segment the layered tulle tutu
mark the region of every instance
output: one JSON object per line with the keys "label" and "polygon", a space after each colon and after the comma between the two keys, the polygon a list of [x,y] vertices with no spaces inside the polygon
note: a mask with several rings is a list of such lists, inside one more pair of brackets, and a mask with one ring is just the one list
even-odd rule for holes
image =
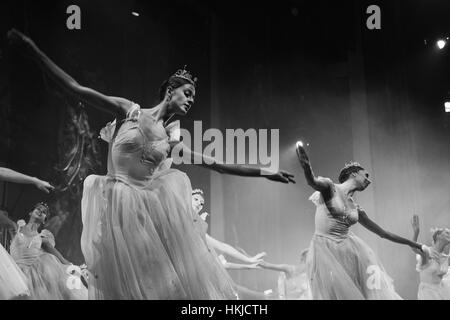
{"label": "layered tulle tutu", "polygon": [[421,300],[450,300],[450,286],[445,282],[441,282],[438,284],[433,284],[421,282],[419,285],[418,292],[418,299]]}
{"label": "layered tulle tutu", "polygon": [[26,277],[8,253],[0,243],[0,300],[5,300],[18,298],[25,297],[30,295],[26,282]]}
{"label": "layered tulle tutu", "polygon": [[117,122],[109,123],[101,132],[101,138],[109,143],[108,164],[108,176],[91,175],[85,179],[82,203],[82,213],[83,227],[81,245],[90,274],[89,279],[89,299],[235,299],[230,277],[217,260],[213,252],[208,248],[204,234],[198,224],[193,221],[197,218],[192,208],[191,184],[186,174],[170,168],[171,160],[168,156],[170,149],[169,140],[178,141],[180,134],[179,122],[175,122],[165,127],[158,117],[158,110],[142,109],[135,103],[128,113],[126,119],[119,122],[120,128],[116,128]]}
{"label": "layered tulle tutu", "polygon": [[87,299],[87,289],[79,282],[80,286],[72,286],[70,281],[73,276],[68,273],[68,265],[63,264],[52,254],[43,251],[41,247],[43,239],[45,239],[54,245],[54,239],[50,232],[45,230],[40,234],[30,237],[19,232],[14,238],[11,244],[11,255],[25,276],[27,284],[31,294],[31,298],[37,300],[80,300]]}
{"label": "layered tulle tutu", "polygon": [[194,224],[190,181],[184,173],[174,169],[168,169],[155,174],[147,181],[134,181],[125,176],[103,176],[91,175],[85,181],[82,203],[83,221],[82,247],[87,265],[92,275],[89,279],[90,298],[97,299],[235,299],[229,276],[208,248],[199,227]]}
{"label": "layered tulle tutu", "polygon": [[341,240],[334,239],[321,235],[314,235],[311,244],[307,260],[308,270],[313,297],[313,299],[338,300],[351,299],[349,300],[370,299],[375,299],[388,300],[401,298],[395,291],[392,280],[387,274],[374,252],[359,238],[350,232],[345,239]]}
{"label": "layered tulle tutu", "polygon": [[287,279],[286,273],[282,272],[279,274],[278,282],[280,286],[282,282],[284,289],[280,294],[280,299],[285,300],[312,300],[312,295],[310,287],[309,280],[307,273],[303,272],[304,273],[295,274],[288,278]]}
{"label": "layered tulle tutu", "polygon": [[450,282],[448,277],[449,261],[448,262],[449,256],[442,253],[440,259],[428,259],[425,264],[423,264],[421,255],[416,255],[417,264],[416,269],[420,274],[421,281],[418,290],[418,300],[450,300]]}

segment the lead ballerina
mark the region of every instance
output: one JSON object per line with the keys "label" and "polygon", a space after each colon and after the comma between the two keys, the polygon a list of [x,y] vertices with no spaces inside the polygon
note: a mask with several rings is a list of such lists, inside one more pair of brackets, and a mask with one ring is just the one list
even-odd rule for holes
{"label": "lead ballerina", "polygon": [[356,204],[353,198],[355,192],[365,190],[370,184],[369,174],[359,163],[351,162],[342,169],[339,176],[339,184],[335,184],[330,178],[315,177],[307,154],[301,143],[297,143],[297,154],[304,172],[308,184],[317,191],[309,198],[316,205],[315,222],[315,232],[311,242],[307,259],[307,267],[313,299],[318,300],[339,300],[348,299],[352,300],[373,299],[388,300],[401,299],[394,289],[393,282],[386,272],[378,257],[364,241],[349,231],[351,226],[358,222],[370,231],[385,239],[423,251],[424,246],[418,243],[396,235],[383,229],[370,219],[364,210]]}
{"label": "lead ballerina", "polygon": [[89,299],[235,299],[235,294],[228,274],[209,251],[205,237],[198,232],[194,224],[190,181],[184,172],[170,168],[169,155],[173,146],[186,157],[195,159],[191,162],[222,173],[265,178],[285,183],[294,182],[292,175],[284,171],[267,173],[260,168],[223,164],[205,156],[194,152],[183,146],[177,138],[179,122],[168,123],[173,114],[185,115],[193,105],[196,91],[196,80],[185,70],[180,70],[164,82],[160,90],[160,103],[153,108],[145,109],[127,99],[108,96],[81,85],[50,60],[36,45],[32,40],[16,30],[11,30],[8,34],[9,39],[27,53],[62,87],[88,104],[113,115],[117,119],[102,130],[102,138],[109,143],[108,162],[108,172],[107,176],[91,175],[85,179],[82,203],[82,213],[83,229],[81,241],[82,248],[89,271]]}

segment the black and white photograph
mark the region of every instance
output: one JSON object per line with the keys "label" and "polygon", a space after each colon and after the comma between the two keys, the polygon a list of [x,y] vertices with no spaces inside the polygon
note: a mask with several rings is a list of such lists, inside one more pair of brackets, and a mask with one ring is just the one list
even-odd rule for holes
{"label": "black and white photograph", "polygon": [[313,300],[450,300],[450,0],[326,0],[232,1],[182,0],[160,1],[128,0],[9,0],[0,2],[0,300],[128,300],[179,301],[165,306],[176,319],[224,318],[275,319],[283,306],[307,306]]}

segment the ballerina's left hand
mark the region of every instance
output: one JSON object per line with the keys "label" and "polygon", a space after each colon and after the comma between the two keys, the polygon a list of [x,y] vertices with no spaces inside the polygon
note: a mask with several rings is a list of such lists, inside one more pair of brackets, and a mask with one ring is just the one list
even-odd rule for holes
{"label": "ballerina's left hand", "polygon": [[249,263],[254,264],[258,264],[262,262],[264,260],[262,259],[265,255],[266,257],[266,253],[264,252],[262,252],[252,257],[249,257],[248,262]]}
{"label": "ballerina's left hand", "polygon": [[277,172],[272,174],[266,175],[265,177],[270,180],[285,183],[287,184],[290,183],[290,182],[295,184],[294,175],[286,171],[281,170]]}
{"label": "ballerina's left hand", "polygon": [[257,260],[259,261],[260,260],[267,255],[266,252],[262,252],[257,254],[251,259]]}

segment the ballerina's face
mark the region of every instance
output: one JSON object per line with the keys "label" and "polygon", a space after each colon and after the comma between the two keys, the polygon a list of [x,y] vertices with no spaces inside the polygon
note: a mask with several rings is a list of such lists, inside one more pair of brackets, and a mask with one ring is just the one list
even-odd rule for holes
{"label": "ballerina's face", "polygon": [[438,235],[437,240],[443,241],[445,244],[446,245],[450,244],[450,230],[446,228]]}
{"label": "ballerina's face", "polygon": [[365,190],[371,183],[371,181],[369,178],[369,173],[365,170],[361,170],[356,173],[354,173],[354,180],[355,180],[359,191]]}
{"label": "ballerina's face", "polygon": [[40,223],[44,223],[48,215],[48,211],[46,207],[39,205],[30,213],[30,220],[33,220]]}
{"label": "ballerina's face", "polygon": [[185,84],[175,89],[173,89],[171,98],[169,102],[169,112],[175,114],[182,115],[186,115],[189,110],[192,106],[194,102],[195,96],[195,87],[190,84]]}
{"label": "ballerina's face", "polygon": [[204,204],[204,199],[202,195],[198,194],[194,194],[192,197],[192,204],[194,211],[198,214],[200,213],[203,208]]}

